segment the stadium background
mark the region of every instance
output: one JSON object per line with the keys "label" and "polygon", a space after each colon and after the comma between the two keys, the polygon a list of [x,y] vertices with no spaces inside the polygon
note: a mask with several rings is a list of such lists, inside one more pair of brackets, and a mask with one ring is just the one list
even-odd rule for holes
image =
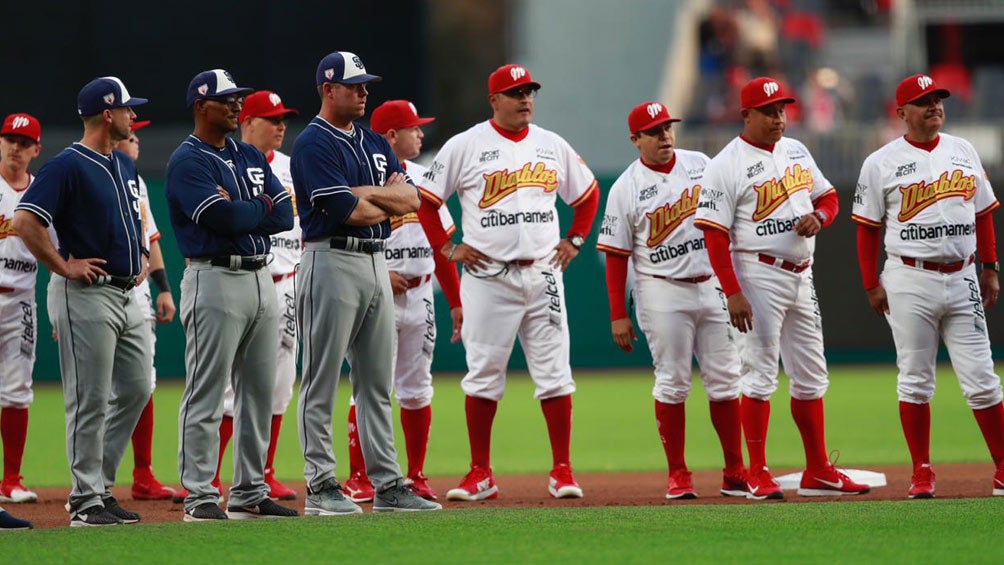
{"label": "stadium background", "polygon": [[[81,135],[74,100],[79,87],[95,76],[111,74],[122,78],[133,94],[151,99],[138,116],[155,122],[142,132],[140,171],[148,183],[176,300],[184,263],[175,245],[163,197],[163,173],[168,157],[192,126],[182,98],[189,79],[203,69],[221,67],[230,70],[241,85],[275,90],[302,115],[291,121],[285,150],[319,105],[312,79],[317,60],[332,49],[354,51],[385,81],[371,88],[369,110],[388,99],[407,98],[415,101],[422,114],[439,118],[426,129],[424,158],[429,159],[448,137],[489,116],[485,88],[487,73],[505,62],[523,63],[543,85],[533,121],[566,137],[596,173],[604,192],[637,153],[628,141],[624,117],[636,102],[658,99],[687,121],[678,125],[678,145],[713,155],[739,131],[737,85],[762,73],[784,79],[801,98],[788,132],[806,143],[841,196],[841,217],[818,240],[814,273],[824,319],[827,354],[832,362],[892,362],[894,353],[887,325],[869,310],[859,280],[849,202],[860,165],[868,153],[901,130],[890,114],[891,94],[900,77],[926,71],[955,94],[946,103],[947,131],[974,141],[992,180],[1004,173],[1001,121],[1004,116],[1004,44],[994,40],[1004,32],[1004,3],[997,0],[630,0],[614,3],[598,0],[511,0],[495,2],[460,0],[382,1],[365,3],[293,1],[278,5],[260,0],[225,5],[180,0],[169,7],[138,3],[126,9],[106,0],[87,0],[54,12],[43,3],[4,3],[5,39],[0,65],[9,72],[2,112],[26,111],[43,123],[43,149],[34,169]],[[595,230],[582,254],[565,275],[574,367],[646,366],[651,361],[643,349],[627,357],[611,344],[601,255],[594,250]],[[184,338],[179,320],[158,328],[157,367],[163,379],[184,375]],[[58,380],[58,358],[44,306],[46,274],[39,277],[39,334],[36,381]],[[441,330],[434,369],[455,372],[465,368],[462,346],[450,344]],[[990,311],[991,339],[999,356],[1004,329]],[[440,328],[449,327],[445,305],[440,301]],[[526,368],[519,353],[511,367]],[[561,209],[565,227],[570,215]]]}

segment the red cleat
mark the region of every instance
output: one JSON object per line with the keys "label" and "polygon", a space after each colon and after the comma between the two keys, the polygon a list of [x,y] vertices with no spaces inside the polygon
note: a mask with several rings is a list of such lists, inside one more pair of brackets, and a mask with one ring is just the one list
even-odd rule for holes
{"label": "red cleat", "polygon": [[999,464],[994,476],[994,483],[992,492],[993,496],[1004,496],[1004,461]]}
{"label": "red cleat", "polygon": [[437,495],[429,484],[428,479],[421,471],[404,479],[404,484],[410,488],[414,494],[427,500],[437,500]]}
{"label": "red cleat", "polygon": [[470,472],[463,478],[458,488],[455,488],[448,491],[447,496],[447,500],[464,501],[477,501],[497,498],[499,490],[495,483],[491,470],[478,466],[472,465]]}
{"label": "red cleat", "polygon": [[670,500],[683,499],[696,499],[698,496],[693,486],[692,473],[687,470],[683,469],[681,470],[676,470],[670,473],[665,498]]}
{"label": "red cleat", "polygon": [[930,464],[923,464],[916,468],[912,476],[911,482],[911,486],[908,492],[908,499],[931,499],[935,497],[935,474]]}
{"label": "red cleat", "polygon": [[166,500],[173,499],[177,494],[174,488],[165,486],[157,480],[153,474],[152,469],[138,469],[133,472],[134,481],[131,490],[131,495],[134,500]]}
{"label": "red cleat", "polygon": [[364,471],[357,471],[341,486],[348,498],[354,502],[372,502],[375,496],[375,490],[370,480]]}
{"label": "red cleat", "polygon": [[287,487],[277,480],[274,475],[274,469],[268,468],[265,472],[265,482],[270,488],[269,498],[273,500],[294,500],[298,497],[295,491]]}
{"label": "red cleat", "polygon": [[811,472],[807,471],[803,473],[799,488],[797,493],[802,496],[836,496],[864,494],[870,492],[870,487],[865,484],[856,483],[832,464],[828,464],[826,468],[819,471]]}
{"label": "red cleat", "polygon": [[749,488],[747,480],[747,473],[744,468],[740,468],[737,472],[731,473],[723,472],[722,486],[719,492],[724,496],[747,498],[749,494]]}
{"label": "red cleat", "polygon": [[763,467],[757,471],[750,471],[748,478],[748,493],[747,498],[754,500],[784,500],[784,495],[779,484],[773,477],[767,468]]}
{"label": "red cleat", "polygon": [[0,485],[0,502],[25,503],[30,503],[37,502],[38,498],[37,494],[24,486],[22,482],[23,477],[19,475],[12,475],[14,476],[4,477]]}
{"label": "red cleat", "polygon": [[584,494],[582,489],[575,480],[570,465],[564,464],[559,464],[552,469],[549,478],[549,485],[548,490],[552,497],[557,498],[582,498]]}

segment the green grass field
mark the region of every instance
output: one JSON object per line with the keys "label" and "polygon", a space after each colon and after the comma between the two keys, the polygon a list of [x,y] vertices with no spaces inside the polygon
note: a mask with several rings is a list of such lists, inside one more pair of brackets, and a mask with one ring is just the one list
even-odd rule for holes
{"label": "green grass field", "polygon": [[[146,562],[259,562],[287,558],[316,562],[340,559],[407,562],[651,562],[668,559],[698,562],[836,562],[999,561],[1000,522],[1004,516],[1004,499],[937,500],[930,503],[884,502],[573,509],[472,509],[417,516],[365,515],[349,518],[222,524],[147,524],[96,531],[48,530],[0,536],[0,558],[4,563],[141,561]],[[578,374],[572,461],[581,472],[663,470],[665,462],[654,426],[650,374],[609,372]],[[841,450],[840,464],[848,466],[909,463],[896,408],[894,367],[836,367],[826,399],[829,447]],[[497,474],[542,473],[550,467],[549,447],[539,404],[532,399],[533,384],[524,375],[512,375],[496,421],[492,456]],[[69,486],[64,446],[61,391],[53,387],[38,387],[32,413],[24,475],[32,486]],[[949,369],[938,374],[941,390],[932,405],[933,424],[932,451],[937,462],[984,461],[987,456],[979,431]],[[429,475],[461,475],[467,470],[468,454],[462,395],[457,378],[438,378],[428,468]],[[166,381],[156,390],[157,431],[154,461],[160,479],[176,484],[177,412],[181,389],[177,382]],[[707,414],[706,398],[698,385],[688,406],[688,463],[695,469],[719,468],[721,454]],[[799,467],[803,458],[800,442],[788,411],[784,383],[774,405],[768,456],[774,468]],[[294,419],[295,399],[276,459],[280,478],[300,479],[302,464]],[[343,478],[347,462],[344,431],[348,387],[341,389],[335,419],[336,453]],[[121,474],[127,485],[131,468],[131,453],[127,453]]]}

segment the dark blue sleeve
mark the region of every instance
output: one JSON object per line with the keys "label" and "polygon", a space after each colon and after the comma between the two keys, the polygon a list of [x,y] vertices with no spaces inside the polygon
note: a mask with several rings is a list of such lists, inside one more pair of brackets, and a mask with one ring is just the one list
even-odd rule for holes
{"label": "dark blue sleeve", "polygon": [[272,199],[273,207],[270,214],[263,219],[256,228],[255,232],[262,235],[270,235],[290,230],[293,226],[293,215],[292,198],[273,173],[271,168],[263,158],[265,174],[265,193]]}
{"label": "dark blue sleeve", "polygon": [[323,210],[340,225],[345,223],[351,215],[358,203],[358,198],[353,194],[346,178],[342,157],[335,149],[325,147],[315,139],[312,143],[306,143],[296,149],[291,157],[293,168],[298,174],[294,180],[298,183],[297,190],[306,193],[312,205]]}
{"label": "dark blue sleeve", "polygon": [[60,215],[65,200],[63,196],[65,191],[70,189],[67,181],[72,175],[67,162],[63,159],[52,159],[41,168],[31,184],[22,196],[16,210],[26,210],[32,212],[38,216],[46,227],[52,225],[54,219]]}
{"label": "dark blue sleeve", "polygon": [[183,158],[172,162],[167,171],[166,186],[167,192],[180,206],[184,214],[201,227],[216,233],[227,236],[251,233],[269,213],[269,206],[261,197],[243,201],[227,201],[215,190],[220,184],[215,177],[213,169],[206,161],[193,154]]}

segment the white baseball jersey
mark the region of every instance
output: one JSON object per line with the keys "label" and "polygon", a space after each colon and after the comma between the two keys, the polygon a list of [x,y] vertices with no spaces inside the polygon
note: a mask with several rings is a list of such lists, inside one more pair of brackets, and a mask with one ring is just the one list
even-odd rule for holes
{"label": "white baseball jersey", "polygon": [[636,273],[673,278],[691,278],[712,274],[702,232],[692,225],[702,187],[702,176],[709,159],[704,153],[677,149],[675,153],[676,161],[670,173],[661,173],[636,160],[624,171],[611,187],[597,244],[597,250],[633,257]]}
{"label": "white baseball jersey", "polygon": [[451,138],[442,148],[420,183],[424,194],[439,206],[455,192],[460,195],[464,241],[494,260],[507,261],[544,258],[551,253],[561,238],[555,200],[557,195],[573,207],[589,194],[596,183],[594,175],[566,141],[557,134],[531,124],[527,136],[518,142],[508,139],[497,132],[489,121],[484,121]]}
{"label": "white baseball jersey", "polygon": [[[152,243],[158,241],[161,237],[151,210],[147,186],[143,178],[137,175],[139,183],[141,223],[145,228],[143,245],[148,249]],[[156,317],[152,304],[152,295],[149,278],[147,278],[132,290],[135,298],[143,307],[145,319],[152,320]]]}
{"label": "white baseball jersey", "polygon": [[275,176],[290,195],[293,203],[293,229],[271,236],[271,252],[274,258],[269,266],[270,274],[275,275],[286,275],[293,272],[300,261],[302,246],[302,232],[297,212],[296,201],[290,169],[290,157],[277,150],[272,152],[272,157],[269,162]]}
{"label": "white baseball jersey", "polygon": [[783,137],[775,144],[772,152],[755,146],[737,136],[711,160],[705,169],[695,224],[730,232],[733,251],[766,254],[800,264],[812,258],[816,239],[798,236],[794,230],[799,218],[814,211],[813,202],[833,190],[832,184],[825,178],[807,149],[800,141]]}
{"label": "white baseball jersey", "polygon": [[[38,266],[37,259],[30,253],[20,237],[18,237],[13,227],[13,220],[14,210],[18,204],[26,188],[19,191],[13,188],[0,176],[0,286],[22,290],[35,288]],[[50,225],[50,237],[54,233]],[[31,176],[29,183],[34,180]]]}
{"label": "white baseball jersey", "polygon": [[[389,271],[394,271],[406,278],[413,278],[431,274],[435,271],[434,252],[419,221],[417,213],[413,212],[405,215],[391,218],[391,234],[385,241],[385,256]],[[428,169],[416,163],[405,161],[403,165],[414,182],[419,183]],[[446,206],[440,206],[439,211],[441,222],[447,234],[451,235],[457,230]]]}
{"label": "white baseball jersey", "polygon": [[893,140],[870,155],[864,162],[855,192],[852,219],[863,225],[886,228],[884,242],[888,254],[941,262],[952,262],[968,258],[976,251],[975,217],[999,206],[976,151],[968,141],[958,137],[942,133],[936,147],[930,151],[913,146],[902,137]]}

